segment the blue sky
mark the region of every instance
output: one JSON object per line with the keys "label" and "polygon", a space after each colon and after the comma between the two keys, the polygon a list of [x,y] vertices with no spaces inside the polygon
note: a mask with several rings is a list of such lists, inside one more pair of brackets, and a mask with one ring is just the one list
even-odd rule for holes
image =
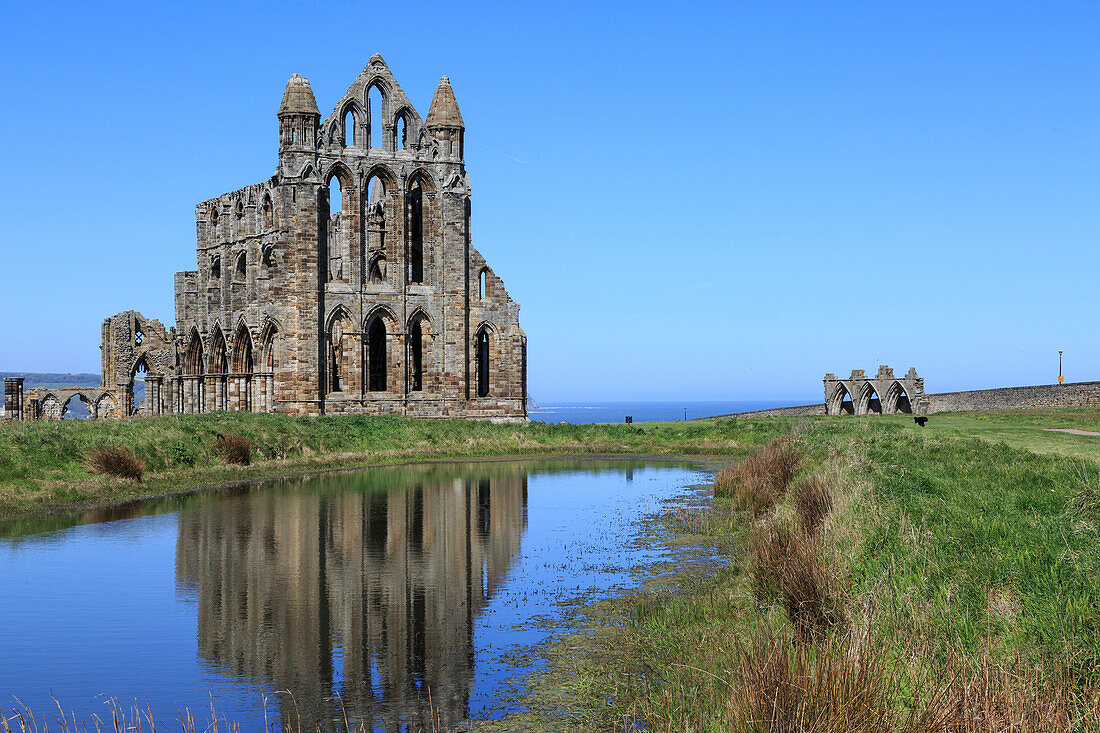
{"label": "blue sky", "polygon": [[440,75],[449,75],[467,126],[467,166],[474,189],[472,237],[522,307],[521,322],[529,337],[530,391],[540,401],[571,400],[817,398],[825,371],[917,366],[929,391],[1052,382],[1064,348],[1067,380],[1100,379],[1098,308],[1100,202],[1100,5],[1081,3],[767,3],[718,5],[570,3],[534,4],[266,4],[121,5],[107,10],[66,3],[8,6],[0,33],[0,133],[4,140],[0,370],[98,371],[100,326],[105,315],[132,308],[171,324],[173,272],[195,267],[194,204],[267,177],[276,167],[278,105],[288,76],[308,76],[325,115],[372,55],[380,51],[423,116]]}

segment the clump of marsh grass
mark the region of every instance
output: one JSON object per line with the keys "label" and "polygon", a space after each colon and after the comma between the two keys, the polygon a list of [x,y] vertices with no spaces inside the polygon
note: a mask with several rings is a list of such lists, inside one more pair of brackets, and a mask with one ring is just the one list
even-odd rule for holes
{"label": "clump of marsh grass", "polygon": [[727,497],[732,496],[734,490],[737,484],[737,476],[736,469],[738,464],[727,464],[717,473],[714,483],[714,495]]}
{"label": "clump of marsh grass", "polygon": [[814,535],[834,506],[833,490],[828,479],[820,474],[813,474],[800,481],[795,487],[792,493],[793,507],[800,529],[807,535]]}
{"label": "clump of marsh grass", "polygon": [[800,464],[801,458],[799,451],[792,445],[788,435],[770,441],[762,448],[733,465],[724,467],[717,475],[714,490],[716,496],[730,496],[737,507],[758,514],[770,509],[785,494]]}
{"label": "clump of marsh grass", "polygon": [[113,476],[131,479],[140,482],[143,476],[145,466],[144,462],[129,449],[121,446],[117,447],[100,447],[91,449],[86,455],[85,463],[87,470],[94,474]]}
{"label": "clump of marsh grass", "polygon": [[738,729],[753,730],[832,733],[891,730],[893,709],[890,703],[891,681],[881,655],[873,654],[867,645],[853,646],[846,640],[821,642],[813,645],[800,643],[786,635],[776,634],[769,629],[751,646],[739,648],[735,658],[729,704],[731,717]]}
{"label": "clump of marsh grass", "polygon": [[252,440],[238,434],[229,433],[227,434],[218,434],[213,445],[215,455],[220,459],[228,463],[243,465],[250,465],[252,450]]}
{"label": "clump of marsh grass", "polygon": [[810,536],[793,532],[786,526],[776,521],[771,521],[761,527],[751,538],[749,556],[753,572],[754,592],[759,601],[780,600],[792,625],[801,639],[809,639],[823,635],[846,622],[840,589],[840,579],[820,558],[819,544]]}
{"label": "clump of marsh grass", "polygon": [[[156,719],[149,703],[143,707],[136,701],[131,705],[125,705],[116,698],[108,698],[104,700],[107,709],[104,718],[94,713],[91,721],[80,721],[71,711],[67,715],[58,700],[52,697],[58,713],[38,714],[22,700],[15,698],[15,704],[7,710],[0,710],[0,733],[49,733],[52,723],[53,729],[63,733],[135,733],[166,731],[178,728],[181,733],[240,733],[241,725],[229,719],[217,709],[212,698],[208,709],[197,716],[190,708],[175,708],[176,720],[174,725]],[[291,692],[285,690],[262,695],[264,718],[264,730],[285,733],[367,733],[373,730],[376,721],[350,718],[341,695],[336,696],[339,706],[340,717],[324,728],[319,722],[314,729],[303,722],[298,712],[297,702]],[[430,720],[417,726],[410,724],[408,729],[423,733],[446,733],[449,729],[432,700],[429,688],[427,712]],[[287,695],[291,699],[293,714],[286,714],[281,724],[268,720],[269,695]]]}
{"label": "clump of marsh grass", "polygon": [[1100,518],[1100,466],[1087,461],[1082,461],[1076,465],[1075,472],[1079,481],[1079,485],[1072,495],[1067,504],[1067,511],[1072,515],[1082,519],[1095,519]]}
{"label": "clump of marsh grass", "polygon": [[938,688],[913,712],[908,729],[922,733],[926,731],[960,731],[980,733],[1039,731],[1063,732],[1100,730],[1100,700],[1095,689],[1082,691],[1071,683],[1066,665],[1060,663],[1043,675],[1029,661],[1019,655],[1006,659],[998,659],[989,649],[984,649],[973,664],[960,652],[953,653],[937,672]]}
{"label": "clump of marsh grass", "polygon": [[1043,675],[1022,658],[1000,659],[987,649],[974,660],[960,651],[952,652],[932,669],[915,670],[890,659],[884,646],[872,644],[852,633],[806,643],[768,629],[751,645],[736,649],[727,712],[736,729],[828,733],[866,733],[891,730],[900,733],[991,733],[1037,731],[1095,731],[1100,723],[1100,703],[1095,690],[1074,689],[1056,669],[1053,675]]}

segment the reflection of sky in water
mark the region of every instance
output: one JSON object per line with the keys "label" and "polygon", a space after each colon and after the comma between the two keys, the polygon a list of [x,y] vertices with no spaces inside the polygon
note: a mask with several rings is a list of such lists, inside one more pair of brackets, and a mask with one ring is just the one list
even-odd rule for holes
{"label": "reflection of sky in water", "polygon": [[690,473],[683,469],[634,468],[629,471],[630,482],[625,471],[529,477],[529,521],[519,560],[509,573],[509,581],[475,623],[475,634],[479,640],[474,691],[471,700],[471,711],[476,717],[483,706],[493,706],[499,683],[516,672],[494,661],[500,652],[519,645],[533,645],[545,639],[548,633],[538,628],[513,628],[534,616],[560,617],[558,603],[597,590],[637,585],[628,572],[632,566],[651,560],[654,553],[634,546],[631,540],[637,530],[636,519],[655,511],[661,502],[687,484]]}
{"label": "reflection of sky in water", "polygon": [[[379,720],[422,716],[428,686],[437,709],[453,724],[467,709],[475,715],[496,703],[501,684],[515,673],[497,660],[502,652],[545,639],[545,630],[513,628],[537,615],[560,616],[557,603],[594,589],[633,584],[627,569],[650,556],[630,544],[638,520],[697,476],[687,468],[646,466],[639,463],[543,462],[394,468],[281,483],[250,491],[224,492],[129,509],[133,517],[39,531],[23,522],[20,536],[0,540],[0,625],[8,631],[0,645],[0,697],[18,696],[43,713],[52,707],[51,693],[81,718],[105,714],[101,694],[150,702],[159,717],[173,721],[176,704],[203,711],[212,692],[221,711],[251,729],[263,726],[262,691],[293,689],[304,720],[332,717],[335,707],[324,699],[339,693],[350,713]],[[284,696],[267,702],[272,721],[292,710]],[[72,517],[72,524],[103,517]]]}

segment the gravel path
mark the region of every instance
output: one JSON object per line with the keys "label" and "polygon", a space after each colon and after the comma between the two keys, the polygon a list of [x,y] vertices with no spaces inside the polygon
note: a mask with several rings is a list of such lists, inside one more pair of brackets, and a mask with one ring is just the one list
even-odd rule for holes
{"label": "gravel path", "polygon": [[1100,432],[1087,431],[1076,429],[1042,428],[1046,431],[1069,433],[1069,434],[1089,436],[1100,436]]}

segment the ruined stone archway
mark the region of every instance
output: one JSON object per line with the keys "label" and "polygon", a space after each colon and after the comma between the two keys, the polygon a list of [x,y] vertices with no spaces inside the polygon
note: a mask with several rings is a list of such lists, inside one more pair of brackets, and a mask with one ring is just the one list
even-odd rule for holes
{"label": "ruined stone archway", "polygon": [[177,412],[189,414],[199,414],[205,412],[205,378],[204,349],[202,341],[196,328],[192,328],[188,345],[185,352],[183,362],[183,374],[180,378],[180,382],[177,395]]}
{"label": "ruined stone archway", "polygon": [[254,368],[253,347],[251,332],[243,320],[238,325],[234,338],[233,351],[233,373],[230,382],[229,409],[247,412],[252,411],[254,402],[252,393]]}
{"label": "ruined stone archway", "polygon": [[104,394],[95,402],[95,419],[101,419],[118,417],[116,410],[116,404],[114,398],[109,394]]}
{"label": "ruined stone archway", "polygon": [[[896,377],[892,369],[885,365],[881,365],[874,377],[870,377],[861,369],[855,369],[847,379],[839,379],[833,373],[826,374],[823,381],[825,396],[826,414],[833,415],[851,414],[864,415],[905,413],[924,414],[928,408],[922,379],[913,367],[902,377]],[[843,408],[845,395],[852,397],[851,410]]]}
{"label": "ruined stone archway", "polygon": [[364,394],[375,392],[391,392],[402,389],[401,383],[403,348],[402,331],[398,324],[400,323],[391,309],[385,305],[376,305],[364,318],[361,340],[361,355],[360,370]]}
{"label": "ruined stone archway", "polygon": [[387,333],[385,319],[380,315],[374,315],[368,323],[366,344],[367,358],[367,392],[387,392],[388,382]]}
{"label": "ruined stone archway", "polygon": [[854,414],[854,406],[853,399],[847,387],[842,383],[838,383],[832,395],[827,402],[826,414],[831,415]]}
{"label": "ruined stone archway", "polygon": [[275,401],[275,373],[279,357],[277,353],[279,344],[279,326],[272,320],[268,320],[264,325],[260,335],[258,368],[255,374],[256,383],[255,390],[257,401],[257,409],[261,412],[273,412]]}
{"label": "ruined stone archway", "polygon": [[882,414],[882,403],[878,393],[872,382],[865,382],[856,405],[856,415]]}
{"label": "ruined stone archway", "polygon": [[75,392],[67,398],[62,405],[61,419],[66,420],[85,420],[94,418],[94,403],[82,392]]}
{"label": "ruined stone archway", "polygon": [[130,372],[130,377],[126,388],[128,406],[127,415],[153,414],[151,407],[147,386],[150,372],[146,355],[142,354],[136,361]]}
{"label": "ruined stone archway", "polygon": [[338,394],[353,393],[357,390],[353,377],[355,371],[353,361],[354,343],[356,339],[352,326],[353,322],[345,306],[338,306],[329,317],[325,333],[325,366],[324,393],[326,397]]}
{"label": "ruined stone archway", "polygon": [[213,411],[223,411],[227,409],[227,383],[229,370],[228,361],[228,350],[225,337],[220,325],[216,323],[214,327],[213,335],[211,339],[209,373],[206,380],[207,389],[213,393],[208,396],[207,404],[211,404]]}
{"label": "ruined stone archway", "polygon": [[884,414],[911,414],[913,411],[911,402],[905,389],[899,381],[894,381],[888,389],[883,407]]}
{"label": "ruined stone archway", "polygon": [[479,326],[474,335],[473,353],[474,359],[473,367],[475,392],[476,397],[481,398],[489,397],[493,390],[495,381],[493,375],[498,359],[497,333],[495,327],[490,322],[484,322]]}
{"label": "ruined stone archway", "polygon": [[418,307],[409,318],[406,327],[406,383],[408,393],[437,391],[437,376],[438,366],[434,355],[435,333],[432,319],[424,309]]}

